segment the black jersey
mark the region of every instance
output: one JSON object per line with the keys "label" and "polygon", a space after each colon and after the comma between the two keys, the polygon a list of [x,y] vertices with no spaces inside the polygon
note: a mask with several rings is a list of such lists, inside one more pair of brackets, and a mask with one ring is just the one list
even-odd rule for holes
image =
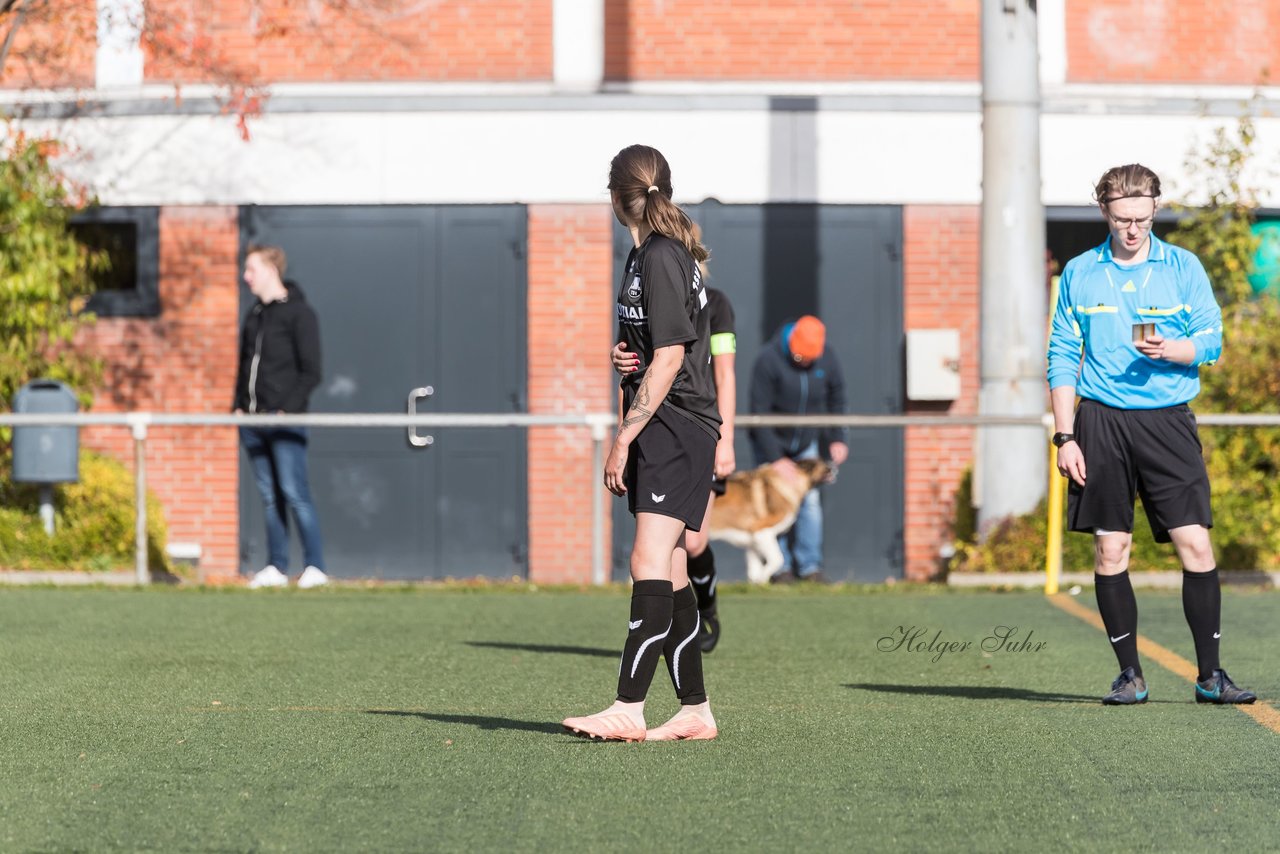
{"label": "black jersey", "polygon": [[655,348],[684,344],[684,360],[662,405],[695,422],[717,439],[721,420],[717,410],[710,353],[710,318],[707,309],[708,296],[697,265],[682,244],[655,232],[639,247],[630,251],[617,299],[618,341],[625,342],[627,350],[640,356],[639,368],[622,379],[625,412],[629,410],[640,383],[652,361]]}

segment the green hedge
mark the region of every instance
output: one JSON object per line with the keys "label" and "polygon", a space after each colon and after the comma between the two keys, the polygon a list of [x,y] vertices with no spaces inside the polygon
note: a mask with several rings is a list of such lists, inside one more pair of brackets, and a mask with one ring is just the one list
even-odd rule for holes
{"label": "green hedge", "polygon": [[[80,482],[54,485],[55,535],[49,538],[39,517],[39,486],[13,483],[11,457],[6,455],[0,475],[0,568],[11,570],[74,570],[94,572],[129,570],[135,566],[135,546],[134,479],[130,470],[114,459],[83,450],[80,457]],[[164,548],[168,536],[162,508],[154,495],[147,494],[148,559],[151,572],[174,572]]]}
{"label": "green hedge", "polygon": [[[964,572],[1035,572],[1044,571],[1048,521],[1047,498],[1031,514],[1007,519],[995,526],[981,545],[971,540],[961,540],[951,569]],[[1135,508],[1134,535],[1129,568],[1134,571],[1177,570],[1181,568],[1171,545],[1155,543],[1140,503]],[[1063,571],[1091,571],[1094,565],[1093,536],[1066,531],[1064,499],[1063,520]]]}
{"label": "green hedge", "polygon": [[[1280,428],[1200,428],[1211,486],[1214,527],[1211,533],[1218,564],[1223,570],[1280,570]],[[1032,513],[1000,522],[979,546],[973,534],[967,488],[958,489],[954,529],[959,543],[952,570],[975,572],[1027,572],[1043,570],[1047,531],[1047,498]],[[1135,508],[1134,537],[1130,560],[1130,570],[1177,570],[1182,568],[1171,545],[1155,543],[1139,500]],[[1069,572],[1093,569],[1092,536],[1066,531],[1064,499],[1063,569]]]}

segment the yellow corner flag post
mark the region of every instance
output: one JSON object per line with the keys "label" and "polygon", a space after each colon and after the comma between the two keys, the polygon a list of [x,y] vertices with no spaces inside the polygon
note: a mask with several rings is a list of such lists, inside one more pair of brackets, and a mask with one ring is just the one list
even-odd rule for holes
{"label": "yellow corner flag post", "polygon": [[1047,534],[1045,568],[1045,595],[1053,595],[1058,592],[1062,561],[1063,517],[1063,489],[1066,480],[1058,471],[1056,466],[1057,448],[1050,444],[1049,461],[1049,487],[1047,507]]}
{"label": "yellow corner flag post", "polygon": [[[1059,472],[1056,465],[1058,448],[1049,442],[1049,450],[1046,553],[1045,560],[1045,595],[1058,594],[1062,560],[1063,489],[1066,480]],[[1059,280],[1059,276],[1053,276],[1051,280],[1049,303],[1050,308],[1049,327],[1046,338],[1051,333],[1052,321],[1052,312],[1057,303]]]}

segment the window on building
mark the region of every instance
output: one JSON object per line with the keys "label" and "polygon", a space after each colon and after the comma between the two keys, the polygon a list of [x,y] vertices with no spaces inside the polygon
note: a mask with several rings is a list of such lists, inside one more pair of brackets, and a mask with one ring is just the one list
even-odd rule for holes
{"label": "window on building", "polygon": [[101,207],[87,210],[72,218],[71,229],[79,241],[92,249],[105,251],[110,261],[109,268],[95,273],[96,292],[88,301],[88,310],[105,317],[156,316],[160,314],[159,276],[158,207]]}

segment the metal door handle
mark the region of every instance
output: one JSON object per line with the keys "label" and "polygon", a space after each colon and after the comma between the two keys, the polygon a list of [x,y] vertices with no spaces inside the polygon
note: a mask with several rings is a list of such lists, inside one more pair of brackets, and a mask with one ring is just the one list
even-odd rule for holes
{"label": "metal door handle", "polygon": [[[434,393],[434,389],[431,385],[414,389],[408,394],[407,407],[407,413],[412,416],[417,414],[417,400],[431,397]],[[409,444],[415,447],[424,447],[431,446],[434,442],[433,435],[418,436],[415,427],[410,426],[407,430]]]}

